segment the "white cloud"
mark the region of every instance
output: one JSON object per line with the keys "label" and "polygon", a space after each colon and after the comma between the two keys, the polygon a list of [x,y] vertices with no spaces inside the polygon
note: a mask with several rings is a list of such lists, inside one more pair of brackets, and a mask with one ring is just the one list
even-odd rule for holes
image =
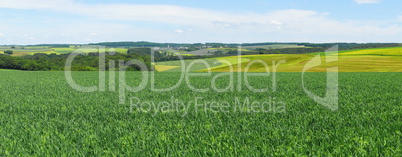
{"label": "white cloud", "polygon": [[381,1],[379,0],[353,0],[358,4],[374,4],[381,3]]}
{"label": "white cloud", "polygon": [[186,33],[191,33],[193,31],[190,27],[189,29],[178,29],[173,32],[181,34]]}
{"label": "white cloud", "polygon": [[[48,32],[54,32],[53,36],[45,37],[48,41],[61,43],[65,42],[64,40],[85,42],[89,39],[94,39],[90,42],[98,42],[94,40],[111,41],[116,40],[120,41],[127,40],[146,40],[174,42],[204,42],[211,41],[230,42],[281,41],[338,42],[336,41],[353,42],[375,42],[383,39],[388,40],[398,40],[402,33],[402,27],[391,22],[378,24],[374,21],[342,21],[329,18],[329,13],[325,12],[319,12],[308,10],[279,10],[262,13],[258,13],[236,14],[195,8],[167,5],[125,5],[121,4],[99,5],[89,5],[68,0],[0,0],[0,8],[31,9],[50,10],[58,12],[65,12],[94,18],[87,23],[80,23],[77,25],[73,23],[67,22],[60,27],[54,27],[50,26],[46,32],[41,32],[33,28],[29,30],[19,25],[17,29],[10,26],[6,28],[1,28],[0,30],[7,30],[10,35],[13,29],[15,34],[22,31],[31,32],[36,32],[35,37],[40,41],[43,37],[39,34],[51,34]],[[170,24],[179,29],[172,31],[172,29],[155,28],[151,29],[136,27],[133,25],[125,25],[113,24],[97,19],[103,19],[119,21],[152,22],[166,24]],[[374,0],[355,0],[355,2],[360,4],[369,3],[377,3],[380,1]],[[0,23],[0,28],[5,26]],[[10,24],[10,22],[5,22],[5,24]],[[402,22],[402,15],[400,19]]]}
{"label": "white cloud", "polygon": [[89,33],[89,36],[98,36],[100,34],[96,33]]}
{"label": "white cloud", "polygon": [[282,23],[276,20],[272,20],[274,21],[270,21],[271,24],[276,25],[282,25]]}
{"label": "white cloud", "polygon": [[50,1],[42,0],[3,0],[1,1],[0,2],[0,7],[5,8],[24,9],[53,9],[62,8],[68,5],[72,5],[74,1],[70,0],[54,0]]}
{"label": "white cloud", "polygon": [[177,33],[184,33],[184,30],[180,29],[174,31]]}
{"label": "white cloud", "polygon": [[4,37],[5,35],[1,33],[0,32],[0,37]]}
{"label": "white cloud", "polygon": [[275,27],[277,30],[281,30],[282,28],[283,23],[276,20],[272,20],[271,22],[270,20],[270,24],[275,25]]}

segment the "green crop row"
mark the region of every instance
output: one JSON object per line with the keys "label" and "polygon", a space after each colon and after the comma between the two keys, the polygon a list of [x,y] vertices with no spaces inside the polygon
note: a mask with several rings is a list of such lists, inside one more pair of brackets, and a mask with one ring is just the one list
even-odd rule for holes
{"label": "green crop row", "polygon": [[[249,85],[255,88],[271,88],[267,92],[257,93],[249,89],[243,80],[239,86],[237,72],[232,85],[236,87],[233,91],[217,92],[211,88],[211,80],[214,80],[217,87],[222,89],[231,84],[229,77],[212,78],[220,73],[207,76],[191,77],[188,83],[195,88],[210,89],[205,92],[193,92],[186,83],[181,83],[179,87],[168,92],[152,92],[150,80],[144,89],[138,92],[125,92],[125,103],[119,103],[119,80],[114,83],[106,77],[106,90],[86,93],[74,90],[67,82],[63,72],[43,72],[1,71],[0,80],[0,156],[151,156],[295,156],[397,156],[402,153],[402,109],[401,105],[402,87],[402,73],[339,73],[339,110],[332,111],[312,100],[304,91],[301,84],[301,73],[276,73],[276,91],[272,90],[272,77],[249,77]],[[305,77],[305,84],[308,89],[320,96],[325,96],[325,73],[308,73]],[[78,85],[87,87],[98,85],[98,72],[73,72],[72,77]],[[156,73],[154,87],[158,89],[172,86],[180,80],[180,73]],[[171,102],[191,103],[198,100],[198,105],[191,105],[188,110],[169,108],[172,110],[153,107],[152,103],[167,106]],[[127,72],[126,83],[133,87],[138,85],[142,77],[140,72]],[[257,112],[246,105],[248,100],[254,102],[269,102],[264,105],[267,112]],[[138,108],[139,103],[149,108]],[[228,105],[226,109],[221,109],[222,105]],[[221,104],[215,104],[220,102],[228,102]]]}

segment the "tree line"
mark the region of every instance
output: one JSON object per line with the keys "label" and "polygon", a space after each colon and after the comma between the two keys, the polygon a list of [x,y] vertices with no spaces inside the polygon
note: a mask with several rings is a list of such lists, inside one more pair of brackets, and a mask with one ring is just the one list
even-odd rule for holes
{"label": "tree line", "polygon": [[345,50],[360,49],[377,48],[396,47],[402,46],[401,44],[397,43],[358,43],[324,43],[320,44],[306,43],[300,43],[299,46],[304,45],[302,46],[317,48],[319,47],[324,48],[328,48],[338,45],[340,51],[341,50]]}
{"label": "tree line", "polygon": [[304,54],[318,52],[323,52],[328,48],[324,48],[318,47],[316,48],[290,48],[274,49],[270,49],[258,48],[252,51],[243,52],[243,54],[247,55],[258,54]]}
{"label": "tree line", "polygon": [[[0,55],[0,69],[14,69],[18,70],[39,71],[61,71],[65,70],[65,65],[68,58],[70,54],[59,54],[61,55],[53,54],[49,54],[37,53],[37,54],[20,57],[17,57],[5,55]],[[151,64],[151,60],[150,56],[145,55],[131,54],[126,54],[116,53],[112,55],[105,53],[105,65],[106,70],[119,70],[119,61],[124,61],[125,63],[131,60],[135,59],[143,62],[148,70],[154,70]],[[80,54],[75,57],[72,63],[71,70],[74,71],[95,71],[99,70],[99,53],[90,53],[88,54]],[[136,65],[132,65],[126,68],[127,71],[138,71],[142,70],[140,66]],[[115,61],[115,67],[109,67],[109,61]]]}

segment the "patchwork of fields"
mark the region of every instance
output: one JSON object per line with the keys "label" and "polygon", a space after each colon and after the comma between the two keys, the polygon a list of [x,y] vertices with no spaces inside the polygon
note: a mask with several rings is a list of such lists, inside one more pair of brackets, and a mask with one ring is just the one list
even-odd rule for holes
{"label": "patchwork of fields", "polygon": [[[307,71],[310,72],[325,72],[328,67],[338,67],[340,72],[402,72],[402,47],[398,47],[396,48],[389,48],[369,49],[357,50],[341,51],[338,53],[333,53],[327,56],[326,57],[322,52],[321,57],[322,64]],[[194,65],[199,67],[196,69],[204,72],[210,69],[214,72],[229,72],[233,67],[233,71],[245,71],[246,69],[250,72],[265,72],[266,70],[265,66],[255,61],[261,61],[270,67],[270,71],[272,71],[274,66],[278,64],[281,61],[286,61],[286,63],[282,63],[277,67],[277,72],[301,72],[306,64],[317,55],[321,53],[314,53],[310,54],[278,54],[256,55],[247,55],[240,58],[241,62],[237,61],[236,57],[225,57],[217,58],[215,59],[224,62],[229,62],[232,64],[214,65],[209,63],[209,67],[199,64]],[[170,65],[181,66],[177,60],[176,62],[156,63],[156,65]],[[325,63],[326,58],[337,58],[337,61]],[[185,67],[189,67],[187,63]],[[180,67],[176,67],[177,69],[181,69]]]}
{"label": "patchwork of fields", "polygon": [[[205,49],[202,49],[188,52],[186,51],[179,52],[184,56],[185,55],[195,55],[199,56],[214,55],[215,53],[215,52],[219,51],[226,52],[230,50],[238,51],[237,50],[236,48],[209,48]],[[244,52],[250,51],[247,49],[242,49],[243,53]]]}
{"label": "patchwork of fields", "polygon": [[306,46],[300,46],[295,44],[291,45],[293,44],[278,44],[276,45],[270,45],[254,46],[243,46],[244,49],[248,49],[250,50],[258,48],[271,49],[275,49],[290,48],[302,48]]}
{"label": "patchwork of fields", "polygon": [[95,48],[77,48],[79,49],[75,48],[53,48],[54,51],[60,53],[71,53],[75,51],[77,51],[85,53],[96,52],[100,52],[102,53],[106,51],[114,51],[120,53],[127,53],[127,49],[119,48],[110,48],[112,49],[107,48],[103,50],[99,50]]}
{"label": "patchwork of fields", "polygon": [[[207,68],[212,69],[216,69],[222,67],[232,66],[241,63],[247,62],[248,60],[247,58],[243,58],[239,59],[238,57],[223,57],[219,58],[210,59],[198,60],[193,60],[175,61],[159,62],[155,64],[155,67],[157,71],[162,72],[172,72],[191,71],[189,72],[199,71]],[[184,65],[186,66],[181,66]]]}
{"label": "patchwork of fields", "polygon": [[49,54],[53,53],[58,54],[60,53],[52,51],[49,49],[0,49],[0,54],[4,54],[4,51],[8,50],[12,50],[13,51],[13,55],[11,56],[20,56],[31,55],[37,53],[42,53]]}
{"label": "patchwork of fields", "polygon": [[[43,72],[1,71],[0,100],[0,138],[1,156],[103,156],[116,156],[129,154],[133,156],[158,156],[162,155],[177,156],[253,156],[297,156],[301,155],[314,156],[366,156],[374,154],[381,154],[385,156],[397,156],[402,153],[402,122],[401,90],[402,73],[339,73],[339,109],[334,112],[316,103],[304,93],[301,83],[301,73],[276,73],[277,89],[261,93],[256,93],[248,89],[244,82],[241,83],[242,90],[223,92],[208,91],[204,92],[195,92],[184,83],[169,92],[153,92],[149,84],[141,92],[125,92],[127,101],[123,104],[119,104],[119,85],[115,85],[115,92],[110,91],[109,86],[114,83],[106,81],[106,91],[85,93],[76,91],[69,86],[62,72]],[[307,88],[321,96],[325,95],[325,73],[307,73],[305,80]],[[97,72],[73,72],[73,78],[77,84],[89,87],[99,83]],[[180,73],[156,73],[155,88],[164,88],[172,86],[180,79]],[[173,101],[186,103],[194,101],[199,97],[199,105],[189,105],[189,110],[164,110],[167,112],[159,112],[150,104],[174,105]],[[210,89],[211,80],[220,73],[215,73],[211,76],[191,77],[190,83],[195,87]],[[257,88],[271,87],[272,77],[249,77],[250,85]],[[141,72],[127,72],[127,85],[136,86],[141,82]],[[253,106],[245,106],[247,97],[252,102],[271,102],[264,104],[267,112],[256,112]],[[229,77],[219,77],[215,83],[220,89],[231,83]],[[226,112],[215,112],[221,105],[229,105]],[[149,113],[137,107],[142,103],[149,108]],[[228,102],[225,104],[217,104],[212,102]],[[240,85],[236,80],[234,86]],[[235,73],[235,81],[239,73]]]}
{"label": "patchwork of fields", "polygon": [[[37,53],[54,54],[62,54],[71,53],[75,51],[79,51],[84,53],[95,52],[99,52],[99,50],[90,48],[75,48],[72,47],[68,48],[55,48],[37,49],[0,49],[0,54],[4,54],[4,51],[8,50],[12,50],[13,51],[13,55],[11,56],[21,56],[32,55]],[[122,53],[127,53],[127,49],[119,48],[115,48],[111,49],[107,48],[106,51],[109,51],[114,50],[115,52]]]}

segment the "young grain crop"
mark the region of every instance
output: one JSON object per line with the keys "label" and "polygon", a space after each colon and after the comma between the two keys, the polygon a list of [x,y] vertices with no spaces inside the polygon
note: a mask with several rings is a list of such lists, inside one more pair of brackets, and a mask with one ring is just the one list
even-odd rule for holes
{"label": "young grain crop", "polygon": [[[127,97],[136,97],[144,101],[160,102],[170,100],[171,96],[184,102],[193,101],[195,97],[202,97],[206,101],[225,101],[235,105],[234,97],[249,98],[254,101],[266,101],[270,97],[275,97],[277,101],[283,101],[286,105],[286,112],[278,113],[224,112],[195,112],[193,108],[186,116],[176,112],[159,113],[129,112],[130,104],[119,104],[118,92],[100,92],[84,93],[73,90],[67,83],[62,72],[41,72],[1,71],[0,97],[0,156],[116,156],[120,155],[141,156],[155,156],[159,155],[182,156],[298,156],[302,155],[313,156],[344,156],[348,155],[363,156],[372,155],[395,156],[402,154],[401,131],[402,125],[401,88],[402,77],[401,73],[340,73],[339,92],[339,110],[333,112],[309,99],[301,87],[301,73],[277,73],[277,92],[255,93],[242,86],[244,90],[219,93],[211,91],[203,93],[192,92],[186,85],[182,84],[179,88],[167,93],[159,93],[151,92],[150,86],[138,93],[127,93]],[[325,73],[308,73],[306,85],[316,93],[324,95],[325,81]],[[74,72],[73,76],[78,84],[88,86],[97,85],[98,72]],[[156,88],[167,87],[174,84],[179,78],[179,73],[157,73]],[[191,83],[199,88],[208,87],[212,77],[196,78],[191,79]],[[258,77],[251,80],[254,87],[270,87],[270,79]],[[128,84],[133,86],[140,81],[140,73],[128,72]],[[217,80],[218,86],[223,87],[228,84],[228,79],[222,78]]]}

